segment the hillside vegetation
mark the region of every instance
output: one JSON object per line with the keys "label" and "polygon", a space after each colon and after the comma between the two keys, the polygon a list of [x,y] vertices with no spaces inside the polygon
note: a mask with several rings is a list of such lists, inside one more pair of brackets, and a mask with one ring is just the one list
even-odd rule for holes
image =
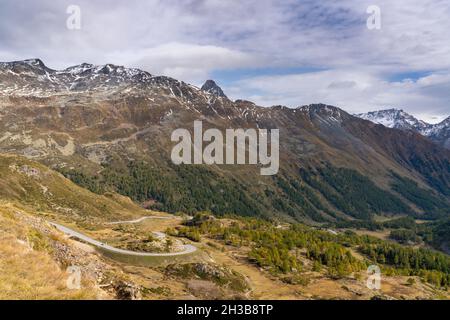
{"label": "hillside vegetation", "polygon": [[61,218],[73,221],[98,219],[108,221],[116,219],[144,215],[143,210],[127,198],[111,193],[100,195],[91,192],[75,184],[60,174],[38,163],[19,156],[11,155],[0,155],[0,199],[12,201],[24,206],[28,206],[41,213],[51,212]]}
{"label": "hillside vegetation", "polygon": [[52,255],[51,236],[29,226],[25,221],[21,220],[15,207],[0,200],[0,300],[7,299],[17,300],[54,299],[95,299],[101,297],[100,291],[95,287],[93,282],[83,284],[82,288],[75,290],[69,289],[66,283],[68,276],[65,270],[54,259]]}
{"label": "hillside vegetation", "polygon": [[[450,256],[428,249],[417,249],[406,247],[390,242],[367,236],[359,236],[351,232],[340,232],[336,234],[323,230],[318,230],[298,224],[288,225],[281,227],[270,222],[252,218],[240,218],[226,225],[217,220],[204,219],[200,215],[196,215],[197,223],[190,223],[190,227],[206,237],[219,240],[225,244],[237,247],[249,247],[248,258],[261,267],[278,276],[288,279],[305,271],[305,258],[312,261],[312,266],[309,271],[320,271],[324,268],[329,277],[336,278],[355,276],[372,264],[381,265],[383,275],[390,275],[417,276],[425,281],[445,290],[450,286]],[[359,258],[354,252],[359,252],[363,258]]]}

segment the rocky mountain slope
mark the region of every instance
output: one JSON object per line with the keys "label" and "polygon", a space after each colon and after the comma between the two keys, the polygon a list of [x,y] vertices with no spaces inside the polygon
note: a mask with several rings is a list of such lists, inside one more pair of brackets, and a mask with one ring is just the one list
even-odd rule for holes
{"label": "rocky mountain slope", "polygon": [[107,221],[146,215],[146,211],[142,209],[127,198],[116,194],[110,193],[99,195],[91,192],[75,184],[59,173],[55,172],[41,164],[22,157],[10,154],[0,154],[0,199],[6,201],[19,204],[53,214],[53,218],[64,219],[71,222],[80,221],[87,223],[94,218]]}
{"label": "rocky mountain slope", "polygon": [[210,93],[219,97],[227,98],[227,97],[221,88],[212,80],[207,80],[201,88],[203,91]]}
{"label": "rocky mountain slope", "polygon": [[[428,217],[447,215],[450,192],[450,152],[434,144],[419,134],[389,129],[358,118],[332,106],[312,105],[292,109],[280,106],[264,108],[243,100],[231,101],[211,81],[201,89],[168,77],[154,76],[146,72],[112,65],[96,66],[84,64],[59,71],[47,68],[39,59],[0,64],[0,152],[16,153],[41,162],[59,171],[79,184],[99,193],[114,191],[130,197],[143,205],[172,212],[182,211],[191,213],[206,210],[219,214],[257,215],[313,222],[328,222],[366,220],[377,214],[405,214]],[[170,159],[172,130],[179,128],[192,129],[194,120],[203,120],[203,128],[251,128],[280,129],[280,173],[274,176],[259,176],[259,167],[246,165],[174,165]]]}
{"label": "rocky mountain slope", "polygon": [[417,119],[413,116],[401,110],[395,109],[389,109],[385,110],[359,114],[357,116],[363,119],[392,128],[404,130],[413,130],[429,138],[433,141],[443,146],[448,149],[450,149],[450,117],[439,123],[433,125]]}
{"label": "rocky mountain slope", "polygon": [[450,117],[448,117],[448,118],[441,122],[433,126],[423,134],[429,137],[434,141],[438,143],[448,149],[450,149]]}

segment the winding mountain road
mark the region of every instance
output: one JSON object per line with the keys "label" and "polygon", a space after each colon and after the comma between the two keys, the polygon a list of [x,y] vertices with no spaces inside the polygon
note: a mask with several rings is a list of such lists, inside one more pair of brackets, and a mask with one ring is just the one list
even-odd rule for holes
{"label": "winding mountain road", "polygon": [[[59,224],[52,222],[48,222],[53,226],[60,231],[67,235],[78,239],[90,244],[94,246],[111,252],[116,253],[133,256],[152,257],[167,257],[184,255],[192,253],[198,249],[195,246],[187,244],[188,245],[184,245],[184,250],[182,251],[170,253],[158,253],[138,252],[116,248],[108,245],[105,243],[98,241],[87,236],[74,230]],[[156,217],[145,217],[129,222],[119,222],[122,223],[137,223],[146,219],[155,218]],[[164,233],[159,232],[155,234],[159,237],[165,237]]]}

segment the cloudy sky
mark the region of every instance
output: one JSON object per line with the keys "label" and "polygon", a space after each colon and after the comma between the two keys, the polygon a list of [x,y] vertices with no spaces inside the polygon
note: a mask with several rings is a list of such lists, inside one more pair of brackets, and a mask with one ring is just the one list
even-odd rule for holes
{"label": "cloudy sky", "polygon": [[[97,0],[0,0],[0,62],[39,57],[50,67],[59,69],[84,62],[99,64],[111,63],[141,68],[153,74],[164,74],[199,86],[208,78],[214,78],[231,98],[245,98],[265,106],[282,104],[292,107],[319,102],[335,105],[353,113],[393,107],[401,108],[427,121],[436,122],[450,114],[450,0],[343,0],[337,1],[293,0]],[[377,5],[381,10],[381,29],[370,30],[367,26],[369,5]],[[70,5],[77,5],[81,11],[81,29],[67,28],[73,20],[67,10]]]}

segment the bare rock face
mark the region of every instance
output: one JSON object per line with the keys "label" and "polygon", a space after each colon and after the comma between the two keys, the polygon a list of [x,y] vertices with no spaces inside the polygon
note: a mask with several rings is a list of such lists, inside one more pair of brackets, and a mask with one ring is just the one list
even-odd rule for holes
{"label": "bare rock face", "polygon": [[227,98],[222,89],[212,80],[207,80],[201,88],[201,90],[202,90],[209,93],[219,97],[226,98]]}
{"label": "bare rock face", "polygon": [[165,270],[166,276],[175,278],[185,283],[187,288],[190,293],[199,298],[216,299],[244,299],[250,291],[250,286],[246,277],[227,267],[214,264],[204,263],[189,263],[187,264],[174,264],[167,266]]}
{"label": "bare rock face", "polygon": [[116,294],[117,299],[122,300],[138,300],[142,299],[141,292],[140,288],[134,284],[123,281],[118,281],[114,286],[114,287]]}
{"label": "bare rock face", "polygon": [[225,277],[225,272],[219,268],[218,267],[214,267],[208,264],[202,263],[196,263],[198,264],[194,264],[194,269],[196,273],[197,274],[201,274],[205,275],[209,277],[221,278]]}
{"label": "bare rock face", "polygon": [[32,177],[36,177],[40,175],[40,171],[38,169],[29,167],[30,166],[24,165],[18,170],[26,175]]}

